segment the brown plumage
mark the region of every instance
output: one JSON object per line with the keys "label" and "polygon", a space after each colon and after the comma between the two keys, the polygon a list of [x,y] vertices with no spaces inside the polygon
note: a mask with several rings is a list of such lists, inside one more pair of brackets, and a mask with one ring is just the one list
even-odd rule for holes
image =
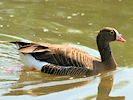
{"label": "brown plumage", "polygon": [[[103,28],[99,33],[97,37],[97,40],[98,48],[100,52],[101,56],[101,60],[98,59],[92,56],[86,52],[80,49],[74,47],[63,45],[52,44],[46,43],[32,42],[34,43],[16,42],[11,42],[19,45],[19,52],[20,52],[25,55],[28,54],[29,54],[37,60],[42,62],[44,61],[48,63],[46,65],[45,63],[41,69],[42,72],[50,74],[59,75],[77,75],[75,76],[84,75],[90,75],[98,73],[106,70],[115,68],[116,66],[115,60],[113,58],[110,50],[109,43],[111,41],[118,40],[124,42],[126,41],[122,38],[120,36],[117,31],[113,28]],[[111,33],[112,32],[114,33]]]}

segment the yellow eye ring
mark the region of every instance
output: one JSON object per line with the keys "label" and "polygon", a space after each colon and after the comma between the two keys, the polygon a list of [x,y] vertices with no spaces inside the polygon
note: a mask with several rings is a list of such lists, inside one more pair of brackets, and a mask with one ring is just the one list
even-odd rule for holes
{"label": "yellow eye ring", "polygon": [[112,29],[110,32],[111,35],[114,35],[114,31]]}

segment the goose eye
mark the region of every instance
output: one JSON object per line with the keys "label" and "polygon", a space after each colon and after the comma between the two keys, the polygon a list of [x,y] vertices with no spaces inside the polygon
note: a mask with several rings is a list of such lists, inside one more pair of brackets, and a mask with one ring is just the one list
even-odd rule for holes
{"label": "goose eye", "polygon": [[111,33],[109,34],[114,35],[114,31],[113,30],[109,32]]}

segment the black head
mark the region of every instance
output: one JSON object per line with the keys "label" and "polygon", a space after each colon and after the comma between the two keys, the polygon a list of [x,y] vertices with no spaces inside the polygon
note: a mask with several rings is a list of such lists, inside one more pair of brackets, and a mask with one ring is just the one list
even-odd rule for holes
{"label": "black head", "polygon": [[104,28],[101,30],[100,31],[98,34],[98,36],[104,40],[104,41],[109,42],[117,40],[118,41],[125,42],[127,41],[123,39],[120,35],[116,29],[108,27],[107,27],[105,28]]}

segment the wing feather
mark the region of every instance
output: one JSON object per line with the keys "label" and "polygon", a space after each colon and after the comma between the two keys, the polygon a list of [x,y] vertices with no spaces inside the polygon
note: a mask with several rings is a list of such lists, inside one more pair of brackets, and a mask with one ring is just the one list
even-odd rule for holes
{"label": "wing feather", "polygon": [[[53,64],[61,66],[67,66],[84,67],[90,69],[92,69],[91,64],[93,64],[93,60],[96,60],[96,58],[95,58],[87,53],[87,52],[80,50],[82,49],[75,48],[70,46],[60,45],[45,43],[38,43],[40,42],[34,43],[33,41],[33,43],[17,42],[13,42],[11,43],[18,44],[19,46],[19,52],[23,53],[27,53],[30,54],[38,60],[47,62]],[[75,73],[74,71],[73,73]]]}

